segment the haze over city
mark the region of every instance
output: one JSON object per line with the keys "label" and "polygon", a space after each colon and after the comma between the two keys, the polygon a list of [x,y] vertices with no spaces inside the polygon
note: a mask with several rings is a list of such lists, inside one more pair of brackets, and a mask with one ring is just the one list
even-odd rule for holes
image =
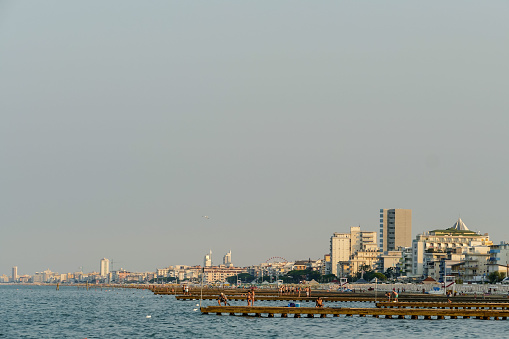
{"label": "haze over city", "polygon": [[136,2],[132,1],[86,2],[29,2],[1,1],[0,6],[0,131],[1,196],[0,274],[8,274],[15,265],[23,275],[46,269],[63,272],[98,270],[101,257],[110,258],[126,269],[144,271],[175,264],[199,265],[210,248],[219,258],[231,249],[235,266],[255,264],[277,255],[291,260],[324,257],[333,232],[347,232],[351,225],[378,232],[380,208],[412,208],[412,237],[430,229],[451,227],[460,215],[471,230],[488,233],[493,241],[508,241],[506,218],[509,161],[508,68],[508,2],[451,1],[446,3],[270,2]]}

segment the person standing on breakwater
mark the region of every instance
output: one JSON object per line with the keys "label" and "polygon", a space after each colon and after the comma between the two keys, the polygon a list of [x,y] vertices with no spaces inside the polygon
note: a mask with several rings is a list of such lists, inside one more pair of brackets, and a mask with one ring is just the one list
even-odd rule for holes
{"label": "person standing on breakwater", "polygon": [[321,297],[320,297],[316,300],[315,305],[315,307],[318,308],[323,308],[323,301]]}
{"label": "person standing on breakwater", "polygon": [[394,302],[398,302],[398,297],[399,295],[397,294],[399,293],[394,290],[393,292],[394,296]]}
{"label": "person standing on breakwater", "polygon": [[254,306],[255,296],[255,292],[254,287],[252,287],[251,294],[251,306]]}
{"label": "person standing on breakwater", "polygon": [[252,306],[251,304],[252,296],[251,292],[250,290],[247,294],[247,306]]}

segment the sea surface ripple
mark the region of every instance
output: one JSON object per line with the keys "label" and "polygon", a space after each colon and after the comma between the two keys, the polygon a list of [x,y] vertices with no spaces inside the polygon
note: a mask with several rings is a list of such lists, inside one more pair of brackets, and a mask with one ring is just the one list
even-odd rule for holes
{"label": "sea surface ripple", "polygon": [[[178,301],[172,296],[155,296],[149,290],[126,289],[91,289],[87,291],[83,288],[62,286],[58,292],[53,286],[11,286],[0,286],[0,338],[246,338],[281,338],[294,337],[333,338],[342,337],[355,338],[359,337],[422,338],[436,337],[453,338],[505,337],[509,321],[479,320],[473,319],[439,320],[382,319],[368,317],[312,318],[263,318],[232,316],[202,315],[196,308],[197,301]],[[333,304],[336,307],[373,307],[372,303],[357,303]],[[285,306],[285,301],[278,304],[271,302],[257,302],[257,305]],[[204,301],[204,305],[215,305],[216,301]],[[231,301],[231,305],[244,305],[244,302]]]}

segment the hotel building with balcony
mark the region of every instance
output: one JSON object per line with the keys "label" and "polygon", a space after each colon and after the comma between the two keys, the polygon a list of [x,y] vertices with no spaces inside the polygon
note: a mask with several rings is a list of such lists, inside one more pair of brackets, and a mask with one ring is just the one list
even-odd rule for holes
{"label": "hotel building with balcony", "polygon": [[[412,246],[412,275],[417,276],[426,276],[430,267],[435,266],[429,263],[448,259],[448,253],[458,253],[458,248],[460,253],[471,253],[465,259],[472,263],[476,260],[479,260],[480,256],[485,256],[484,251],[481,247],[486,247],[493,244],[490,240],[488,234],[482,234],[479,232],[470,231],[460,218],[458,221],[451,228],[426,232],[417,236],[413,241]],[[469,270],[469,276],[472,276],[473,272]],[[468,264],[465,268],[470,268]]]}

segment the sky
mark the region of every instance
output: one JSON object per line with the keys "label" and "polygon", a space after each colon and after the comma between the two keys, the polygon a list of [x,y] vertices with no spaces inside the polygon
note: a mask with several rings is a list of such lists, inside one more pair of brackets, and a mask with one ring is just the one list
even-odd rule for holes
{"label": "sky", "polygon": [[0,274],[10,275],[12,265],[23,275],[47,269],[60,273],[99,270],[100,258],[114,260],[114,267],[135,271],[151,271],[171,265],[199,265],[210,248],[216,265],[230,249],[235,266],[255,265],[277,255],[290,260],[322,258],[328,252],[331,234],[360,225],[363,230],[379,231],[379,208],[412,208],[413,237],[427,230],[451,227],[460,216],[470,229],[487,233],[494,242],[509,241],[506,220],[509,185],[509,83],[509,3],[505,1],[389,1],[0,1]]}

